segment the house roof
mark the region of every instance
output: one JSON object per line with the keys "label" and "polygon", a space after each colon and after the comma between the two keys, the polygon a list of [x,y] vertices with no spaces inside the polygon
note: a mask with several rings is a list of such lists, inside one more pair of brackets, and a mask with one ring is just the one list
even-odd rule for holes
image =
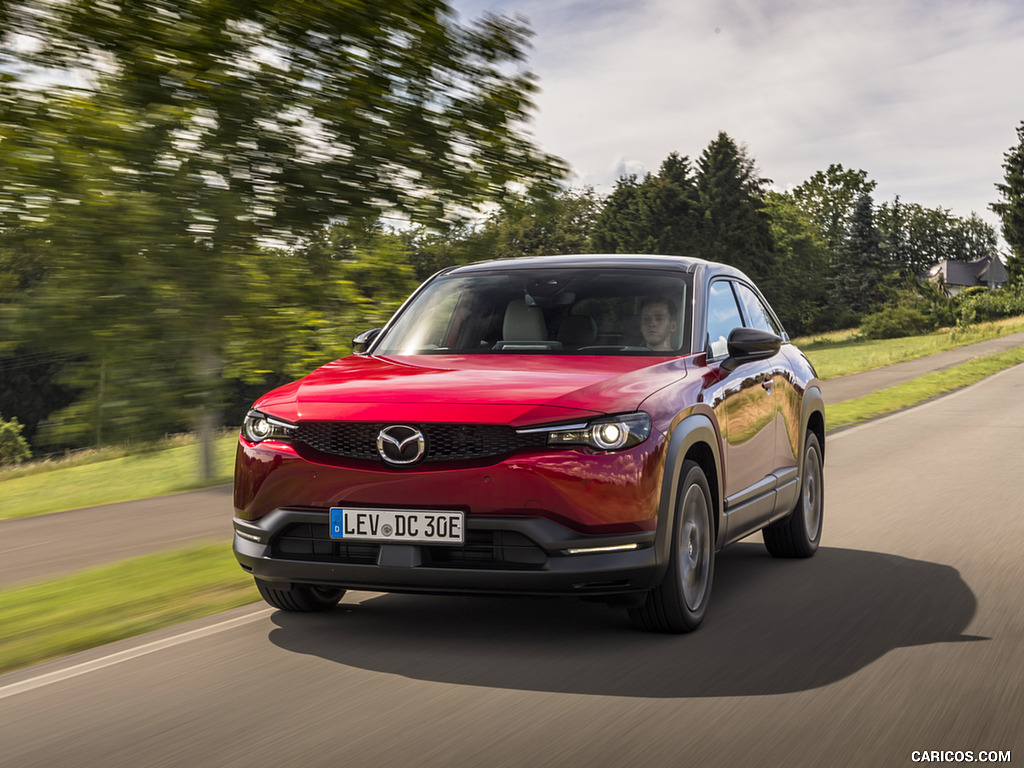
{"label": "house roof", "polygon": [[999,258],[983,257],[970,262],[948,260],[940,262],[929,270],[929,276],[933,278],[941,276],[944,284],[968,287],[987,285],[991,283],[1002,284],[1009,278]]}

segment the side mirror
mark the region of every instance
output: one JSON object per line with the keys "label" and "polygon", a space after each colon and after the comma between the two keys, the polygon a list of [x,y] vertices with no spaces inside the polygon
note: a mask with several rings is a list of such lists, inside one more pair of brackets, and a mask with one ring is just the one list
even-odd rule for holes
{"label": "side mirror", "polygon": [[771,332],[754,329],[738,327],[731,331],[728,340],[728,351],[729,357],[725,362],[725,367],[731,369],[740,364],[758,360],[767,359],[778,353],[782,344],[782,339]]}
{"label": "side mirror", "polygon": [[375,328],[362,332],[353,338],[352,343],[353,352],[360,354],[365,353],[368,348],[381,332],[382,328]]}

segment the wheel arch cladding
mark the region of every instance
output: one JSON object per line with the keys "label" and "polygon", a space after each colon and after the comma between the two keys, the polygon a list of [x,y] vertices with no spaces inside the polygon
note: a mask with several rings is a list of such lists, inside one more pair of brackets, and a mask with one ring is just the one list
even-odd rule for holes
{"label": "wheel arch cladding", "polygon": [[686,417],[675,426],[669,439],[658,514],[659,520],[656,541],[659,563],[667,567],[669,552],[674,523],[674,514],[679,492],[680,476],[684,462],[688,459],[698,464],[704,472],[712,496],[715,530],[715,548],[719,549],[723,508],[721,491],[722,483],[721,460],[718,433],[711,419],[703,413],[697,413]]}
{"label": "wheel arch cladding", "polygon": [[824,400],[818,387],[811,387],[806,390],[803,397],[801,421],[803,425],[800,437],[800,460],[802,465],[803,456],[807,433],[811,432],[817,436],[823,462],[825,455],[825,420],[824,416],[825,408]]}

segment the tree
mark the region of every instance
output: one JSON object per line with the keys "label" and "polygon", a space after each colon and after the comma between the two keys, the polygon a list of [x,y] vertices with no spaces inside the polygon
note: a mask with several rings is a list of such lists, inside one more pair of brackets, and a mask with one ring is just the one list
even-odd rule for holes
{"label": "tree", "polygon": [[49,414],[70,404],[76,398],[74,390],[61,385],[60,380],[69,357],[18,344],[13,324],[16,302],[42,278],[41,265],[30,258],[20,243],[20,232],[4,236],[0,235],[0,412],[17,418],[23,429],[22,436],[31,445],[40,445],[34,439],[39,425]]}
{"label": "tree", "polygon": [[1001,217],[1002,225],[1002,233],[1011,250],[1011,254],[1005,262],[1011,285],[1024,285],[1024,120],[1017,128],[1018,144],[1004,154],[1005,183],[997,183],[996,187],[1000,194],[1000,202],[991,204],[990,208]]}
{"label": "tree", "polygon": [[828,251],[817,229],[791,195],[768,191],[765,196],[765,210],[769,217],[775,252],[775,266],[771,289],[765,288],[770,302],[789,333],[798,335],[827,328],[830,324],[825,310],[828,296],[828,274],[829,256]]}
{"label": "tree", "polygon": [[770,181],[757,176],[753,161],[722,131],[705,149],[697,163],[696,186],[701,214],[699,226],[699,255],[706,259],[736,266],[761,284],[763,290],[770,290],[774,269],[774,251],[768,216],[764,208],[763,198],[765,187]]}
{"label": "tree", "polygon": [[642,207],[643,186],[649,183],[650,174],[641,182],[634,173],[618,179],[614,190],[606,200],[595,221],[592,233],[592,244],[594,251],[602,253],[647,253],[650,233],[646,229]]}
{"label": "tree", "polygon": [[482,228],[481,239],[488,248],[477,255],[481,258],[512,258],[535,255],[585,253],[590,250],[590,232],[597,214],[599,204],[591,188],[580,190],[562,190],[552,193],[546,189],[532,190],[522,195],[506,197],[498,210],[489,217]]}
{"label": "tree", "polygon": [[518,194],[507,195],[495,211],[480,223],[462,222],[442,232],[427,228],[416,229],[407,238],[408,259],[421,281],[443,267],[483,260],[513,258],[536,255],[586,253],[591,251],[591,231],[601,205],[590,187],[580,190],[568,189],[552,191],[546,188],[534,189]]}
{"label": "tree", "polygon": [[621,178],[594,223],[592,242],[595,251],[618,253],[652,253],[686,255],[727,263],[741,268],[767,287],[771,283],[773,250],[768,216],[764,209],[763,194],[768,181],[757,176],[753,162],[726,133],[719,133],[704,151],[694,168],[688,157],[673,153],[666,158],[656,175],[649,174],[639,181],[635,175]]}
{"label": "tree", "polygon": [[593,245],[596,251],[619,253],[646,253],[676,255],[693,255],[697,243],[701,212],[698,200],[694,170],[688,157],[672,152],[662,163],[656,175],[648,174],[639,183],[635,176],[624,177],[617,182],[616,188],[607,200],[594,225]]}
{"label": "tree", "polygon": [[688,157],[671,152],[661,165],[658,175],[645,181],[639,209],[641,226],[649,232],[650,246],[645,252],[673,255],[693,255],[699,243],[699,230],[702,215],[695,171]]}
{"label": "tree", "polygon": [[479,226],[468,220],[459,220],[443,228],[426,227],[422,226],[409,231],[405,236],[408,263],[413,267],[415,275],[422,281],[426,279],[441,269],[458,264],[466,264],[480,259],[479,254],[488,250],[482,244]]}
{"label": "tree", "polygon": [[834,274],[833,290],[839,302],[859,314],[865,314],[876,308],[883,300],[882,284],[887,270],[882,248],[881,234],[874,222],[873,200],[866,192],[857,200],[849,225],[849,235],[840,248]]}
{"label": "tree", "polygon": [[864,195],[872,193],[877,183],[867,178],[867,173],[862,170],[847,170],[840,164],[831,164],[826,171],[819,171],[793,190],[793,197],[818,229],[821,237],[831,253],[835,254],[848,235],[850,218],[859,199]]}
{"label": "tree", "polygon": [[995,230],[975,215],[965,219],[952,215],[948,208],[926,208],[920,205],[903,203],[898,197],[891,204],[885,203],[877,208],[875,220],[882,237],[883,250],[891,267],[906,279],[915,279],[943,260],[970,261],[997,255],[997,240]]}
{"label": "tree", "polygon": [[45,275],[23,303],[18,331],[55,350],[86,354],[77,383],[90,392],[75,415],[96,438],[157,434],[189,412],[204,438],[203,473],[209,475],[209,439],[221,405],[226,350],[251,295],[283,290],[247,267],[268,243],[292,247],[327,221],[373,219],[382,208],[421,222],[442,222],[454,208],[503,196],[510,183],[526,178],[548,183],[563,173],[559,161],[539,153],[522,131],[536,86],[523,64],[529,32],[523,23],[493,16],[463,27],[443,0],[366,0],[322,5],[293,0],[269,3],[150,0],[144,12],[127,2],[26,0],[6,6],[8,37],[47,42],[9,48],[0,94],[0,231],[24,230]]}
{"label": "tree", "polygon": [[22,461],[30,459],[32,455],[28,445],[21,434],[22,426],[16,418],[6,421],[0,414],[0,466],[8,464],[17,464]]}

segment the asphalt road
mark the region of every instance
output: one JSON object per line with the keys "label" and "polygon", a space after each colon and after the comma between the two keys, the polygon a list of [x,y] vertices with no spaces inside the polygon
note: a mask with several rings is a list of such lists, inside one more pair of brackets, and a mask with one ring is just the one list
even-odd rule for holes
{"label": "asphalt road", "polygon": [[224,540],[229,547],[232,535],[232,491],[229,484],[206,489],[32,517],[0,521],[0,588],[22,583],[45,580],[144,554],[179,548],[201,540]]}
{"label": "asphalt road", "polygon": [[436,598],[355,593],[328,615],[298,616],[253,606],[0,677],[0,764],[21,768],[65,766],[488,766],[913,766],[916,751],[994,751],[1024,760],[1024,562],[1020,549],[1024,536],[1024,366],[1018,366],[953,395],[830,437],[826,447],[826,505],[823,547],[810,561],[775,562],[753,538],[721,553],[708,621],[695,635],[666,637],[636,633],[616,611],[572,600]]}

